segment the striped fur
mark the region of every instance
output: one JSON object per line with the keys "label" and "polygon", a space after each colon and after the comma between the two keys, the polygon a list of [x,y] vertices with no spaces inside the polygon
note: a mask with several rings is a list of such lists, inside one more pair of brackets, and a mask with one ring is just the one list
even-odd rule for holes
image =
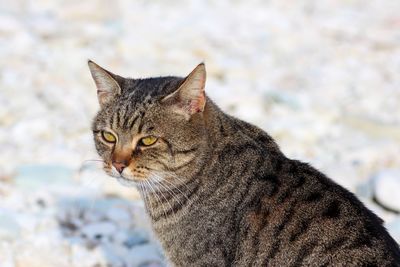
{"label": "striped fur", "polygon": [[[382,220],[370,211],[351,193],[335,183],[317,170],[305,163],[285,157],[271,137],[259,128],[224,113],[207,97],[204,110],[191,114],[189,119],[172,112],[169,106],[163,104],[162,99],[176,92],[187,79],[176,77],[167,77],[143,79],[126,79],[111,73],[111,77],[120,84],[121,92],[108,102],[104,104],[93,122],[93,129],[97,151],[102,158],[107,172],[137,187],[141,193],[156,232],[172,266],[400,266],[400,254],[399,247],[382,226]],[[122,178],[112,170],[111,158],[119,147],[128,146],[134,166],[130,166],[134,175]],[[135,145],[136,136],[153,135],[160,138],[156,146],[145,149],[139,148]],[[108,128],[118,135],[118,143],[111,147],[100,140],[99,132]]]}

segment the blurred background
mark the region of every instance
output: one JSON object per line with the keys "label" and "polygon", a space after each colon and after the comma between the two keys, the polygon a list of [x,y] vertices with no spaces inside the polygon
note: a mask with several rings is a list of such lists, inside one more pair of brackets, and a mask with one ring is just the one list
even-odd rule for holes
{"label": "blurred background", "polygon": [[90,127],[91,121],[98,108],[96,89],[87,67],[87,59],[91,59],[112,72],[129,77],[144,77],[166,75],[186,76],[200,61],[205,61],[208,72],[206,91],[223,110],[258,125],[275,138],[286,155],[310,163],[359,196],[366,205],[384,219],[389,230],[400,243],[400,12],[400,0],[324,0],[320,1],[260,0],[210,0],[206,1],[72,0],[0,0],[0,267],[20,267],[75,266],[79,267],[126,266],[165,266],[161,250],[151,234],[141,201],[135,189],[124,187],[102,173],[100,163],[94,149]]}

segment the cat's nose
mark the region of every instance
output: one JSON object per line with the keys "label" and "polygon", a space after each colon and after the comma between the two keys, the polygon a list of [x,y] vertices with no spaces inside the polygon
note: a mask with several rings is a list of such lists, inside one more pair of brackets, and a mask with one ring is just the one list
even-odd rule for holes
{"label": "cat's nose", "polygon": [[112,163],[113,165],[120,174],[123,172],[123,171],[127,166],[125,162],[114,162]]}

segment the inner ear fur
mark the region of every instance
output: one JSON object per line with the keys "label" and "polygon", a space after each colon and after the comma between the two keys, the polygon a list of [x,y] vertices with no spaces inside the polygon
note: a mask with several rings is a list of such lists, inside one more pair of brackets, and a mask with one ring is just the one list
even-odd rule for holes
{"label": "inner ear fur", "polygon": [[175,112],[183,115],[187,118],[190,118],[194,114],[203,112],[205,107],[206,101],[205,91],[206,73],[205,64],[201,63],[186,77],[184,81],[179,87],[179,88],[169,95],[162,99],[162,103],[167,104],[171,106]]}

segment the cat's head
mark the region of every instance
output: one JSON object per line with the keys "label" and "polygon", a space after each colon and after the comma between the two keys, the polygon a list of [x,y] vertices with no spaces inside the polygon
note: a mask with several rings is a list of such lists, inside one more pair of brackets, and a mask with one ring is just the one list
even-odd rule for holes
{"label": "cat's head", "polygon": [[206,143],[206,135],[203,115],[206,105],[206,98],[204,90],[206,75],[205,67],[203,63],[197,66],[186,78],[176,77],[164,77],[141,79],[124,78],[114,74],[89,61],[89,67],[97,88],[98,100],[101,108],[93,122],[92,128],[97,151],[104,161],[104,170],[110,175],[126,181],[140,182],[153,181],[159,181],[163,179],[185,179],[185,175],[191,174],[202,159],[202,148]]}

